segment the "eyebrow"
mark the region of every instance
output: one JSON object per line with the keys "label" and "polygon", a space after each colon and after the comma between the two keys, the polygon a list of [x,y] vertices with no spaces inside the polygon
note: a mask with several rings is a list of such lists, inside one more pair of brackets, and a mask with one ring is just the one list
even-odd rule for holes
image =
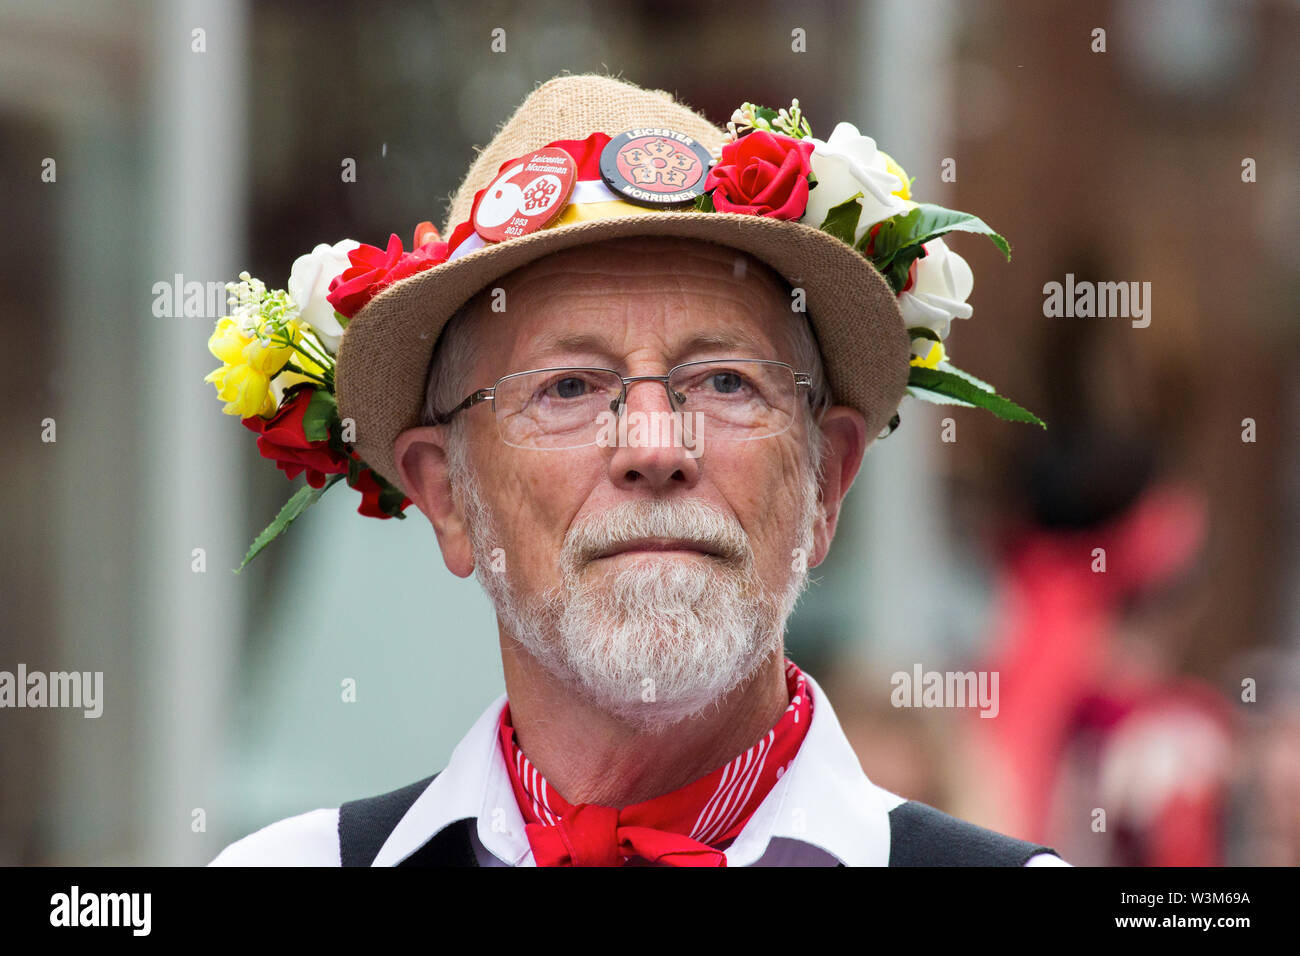
{"label": "eyebrow", "polygon": [[572,352],[608,355],[608,343],[602,336],[591,333],[567,333],[545,332],[538,336],[530,345],[529,351],[540,354],[556,352]]}
{"label": "eyebrow", "polygon": [[744,349],[756,353],[763,351],[765,347],[754,336],[737,329],[727,329],[725,330],[710,330],[698,332],[685,341],[679,350],[679,354],[683,355],[715,348],[722,349]]}

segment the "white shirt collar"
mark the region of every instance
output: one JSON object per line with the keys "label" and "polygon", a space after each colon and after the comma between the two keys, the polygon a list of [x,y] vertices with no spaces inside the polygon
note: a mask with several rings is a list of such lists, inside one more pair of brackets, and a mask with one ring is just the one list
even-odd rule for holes
{"label": "white shirt collar", "polygon": [[[775,839],[791,840],[823,850],[848,866],[883,866],[888,864],[890,837],[888,812],[905,799],[875,785],[867,778],[821,687],[804,671],[814,704],[807,734],[787,772],[777,782],[725,854],[729,867],[758,863]],[[389,835],[372,866],[395,866],[452,822],[475,817],[478,837],[484,848],[509,866],[535,865],[497,736],[499,714],[507,699],[503,693],[487,708],[456,747],[445,769],[432,781]]]}

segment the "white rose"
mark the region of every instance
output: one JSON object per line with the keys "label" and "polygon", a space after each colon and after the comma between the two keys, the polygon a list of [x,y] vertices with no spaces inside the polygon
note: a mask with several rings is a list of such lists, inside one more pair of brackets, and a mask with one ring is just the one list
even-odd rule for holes
{"label": "white rose", "polygon": [[338,346],[344,331],[337,319],[333,305],[326,299],[331,281],[349,267],[348,252],[359,247],[358,241],[345,239],[332,246],[321,243],[308,254],[299,257],[293,264],[287,290],[300,311],[300,319],[311,328],[331,355],[337,354]]}
{"label": "white rose", "polygon": [[942,339],[948,336],[950,321],[954,318],[969,318],[974,310],[966,302],[973,289],[973,274],[965,260],[946,246],[942,239],[934,239],[924,245],[927,254],[915,263],[915,280],[911,288],[899,295],[898,300],[906,328],[924,327],[934,332]]}
{"label": "white rose", "polygon": [[860,192],[862,196],[859,201],[863,209],[854,237],[856,243],[864,235],[869,227],[906,210],[905,201],[892,193],[903,189],[904,183],[887,169],[887,161],[872,138],[861,135],[854,125],[842,122],[835,127],[827,141],[811,138],[814,148],[809,160],[817,183],[809,194],[809,201],[801,222],[819,228],[830,209]]}

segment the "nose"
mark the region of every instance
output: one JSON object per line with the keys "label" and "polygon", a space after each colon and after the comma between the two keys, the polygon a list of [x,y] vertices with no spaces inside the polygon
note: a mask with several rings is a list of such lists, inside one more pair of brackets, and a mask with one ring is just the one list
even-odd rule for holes
{"label": "nose", "polygon": [[610,480],[621,489],[660,493],[679,485],[684,488],[694,486],[700,478],[699,445],[679,414],[672,410],[664,383],[649,379],[628,384],[626,402],[619,419],[619,440],[609,460]]}

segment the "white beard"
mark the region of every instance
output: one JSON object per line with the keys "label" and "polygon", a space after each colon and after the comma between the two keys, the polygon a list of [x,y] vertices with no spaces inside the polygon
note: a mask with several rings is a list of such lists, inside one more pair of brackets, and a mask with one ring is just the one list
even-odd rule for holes
{"label": "white beard", "polygon": [[[469,468],[452,454],[450,483],[462,496],[479,580],[491,599],[505,630],[557,679],[603,712],[646,733],[659,733],[699,713],[754,677],[763,665],[782,652],[785,624],[807,582],[806,562],[794,563],[783,593],[775,594],[761,583],[747,535],[736,519],[695,499],[628,502],[575,522],[566,535],[560,558],[563,583],[532,602],[520,598],[506,572],[491,572],[492,550],[499,545],[495,523]],[[643,537],[685,538],[724,557],[617,559],[629,562],[607,570],[588,562],[607,547]],[[805,469],[798,538],[789,545],[810,552],[819,491],[810,469]]]}

